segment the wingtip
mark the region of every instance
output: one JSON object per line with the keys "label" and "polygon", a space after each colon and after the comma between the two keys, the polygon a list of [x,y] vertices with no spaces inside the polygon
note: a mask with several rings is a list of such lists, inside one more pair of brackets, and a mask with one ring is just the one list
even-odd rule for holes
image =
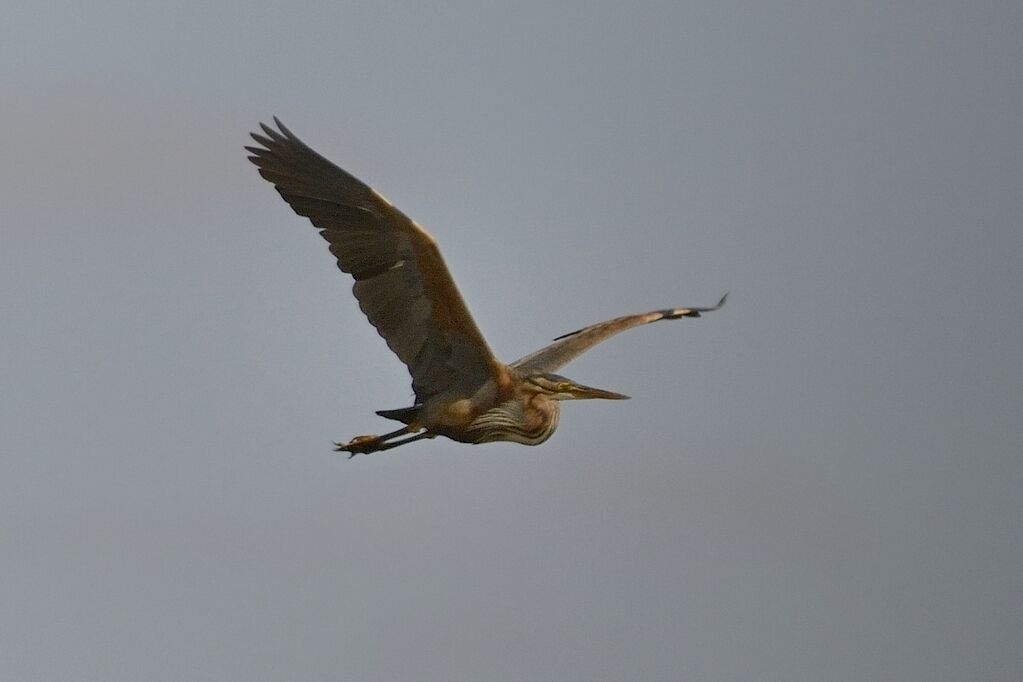
{"label": "wingtip", "polygon": [[274,122],[278,128],[286,137],[291,138],[295,137],[293,133],[288,129],[275,114],[273,117]]}
{"label": "wingtip", "polygon": [[684,317],[696,318],[701,317],[703,313],[715,311],[721,308],[725,303],[729,294],[725,293],[718,302],[717,304],[711,307],[701,307],[683,308],[667,309],[660,312],[664,319],[678,319]]}
{"label": "wingtip", "polygon": [[273,123],[278,127],[276,129],[261,121],[257,123],[262,133],[254,132],[250,132],[250,136],[258,143],[269,149],[272,145],[286,141],[296,140],[294,134],[283,124],[278,116],[272,116]]}

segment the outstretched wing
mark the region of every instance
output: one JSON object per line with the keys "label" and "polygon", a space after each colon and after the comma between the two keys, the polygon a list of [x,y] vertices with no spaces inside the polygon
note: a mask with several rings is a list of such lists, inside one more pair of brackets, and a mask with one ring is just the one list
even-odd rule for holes
{"label": "outstretched wing", "polygon": [[641,314],[620,317],[598,323],[558,337],[555,342],[515,362],[511,366],[522,372],[554,372],[592,347],[621,332],[634,327],[664,319],[677,319],[683,317],[700,317],[701,313],[714,311],[723,306],[727,298],[726,293],[715,306],[702,308],[682,308],[662,310]]}
{"label": "outstretched wing", "polygon": [[354,276],[353,292],[364,314],[411,373],[413,388],[419,402],[457,385],[471,391],[496,375],[500,366],[471,316],[443,260],[434,238],[371,188],[318,154],[297,138],[275,117],[279,131],[260,123],[264,135],[251,134],[260,147],[246,147],[261,176],[275,185],[276,189],[295,212],[310,219],[327,242],[341,270]]}

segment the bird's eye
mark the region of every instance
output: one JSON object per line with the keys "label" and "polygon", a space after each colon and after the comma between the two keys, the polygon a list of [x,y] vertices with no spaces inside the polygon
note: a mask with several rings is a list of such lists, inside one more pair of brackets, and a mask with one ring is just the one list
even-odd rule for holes
{"label": "bird's eye", "polygon": [[571,387],[570,383],[564,382],[559,382],[556,387],[557,392],[561,393],[568,392]]}

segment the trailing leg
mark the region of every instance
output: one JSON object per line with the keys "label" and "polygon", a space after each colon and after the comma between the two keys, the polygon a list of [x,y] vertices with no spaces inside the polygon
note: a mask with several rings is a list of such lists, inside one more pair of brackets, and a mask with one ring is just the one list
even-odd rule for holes
{"label": "trailing leg", "polygon": [[349,452],[349,460],[357,454],[368,454],[375,452],[387,450],[417,440],[434,436],[434,434],[423,432],[402,440],[387,442],[399,437],[419,430],[411,426],[406,426],[401,429],[379,436],[369,435],[359,436],[344,444],[334,443],[336,452]]}

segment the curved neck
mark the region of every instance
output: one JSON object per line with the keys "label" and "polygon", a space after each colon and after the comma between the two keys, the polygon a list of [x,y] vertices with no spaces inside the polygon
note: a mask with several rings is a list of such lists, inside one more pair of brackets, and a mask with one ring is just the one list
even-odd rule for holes
{"label": "curved neck", "polygon": [[476,443],[508,441],[529,445],[537,445],[546,441],[556,429],[559,421],[560,407],[558,401],[542,394],[530,393],[520,395],[481,414],[472,421],[467,431],[474,434]]}

